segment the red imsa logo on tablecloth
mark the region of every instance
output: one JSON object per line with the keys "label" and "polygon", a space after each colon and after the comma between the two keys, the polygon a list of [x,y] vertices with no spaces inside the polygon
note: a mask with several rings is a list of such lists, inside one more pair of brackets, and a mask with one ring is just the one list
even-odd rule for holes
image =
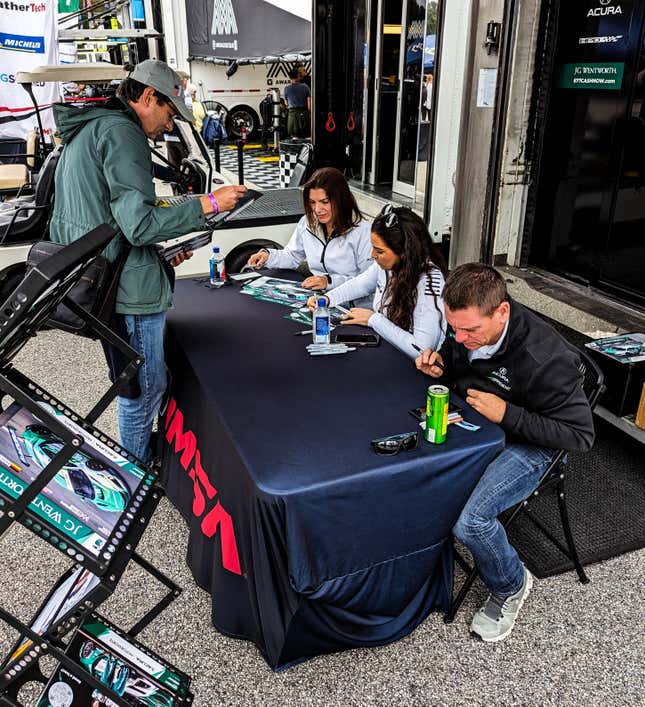
{"label": "red imsa logo on tablecloth", "polygon": [[175,399],[170,399],[165,418],[166,439],[169,444],[174,443],[174,452],[181,455],[179,461],[193,482],[194,495],[192,511],[196,518],[202,517],[201,529],[206,537],[211,538],[219,531],[222,555],[222,564],[224,568],[238,575],[242,575],[232,518],[219,501],[204,515],[206,508],[206,499],[211,500],[218,494],[217,490],[211,483],[201,464],[201,457],[195,434],[191,430],[184,431],[184,414],[178,409]]}

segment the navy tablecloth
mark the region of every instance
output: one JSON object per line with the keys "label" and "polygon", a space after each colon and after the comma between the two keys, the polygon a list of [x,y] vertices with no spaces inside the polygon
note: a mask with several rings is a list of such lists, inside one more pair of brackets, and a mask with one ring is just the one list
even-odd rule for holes
{"label": "navy tablecloth", "polygon": [[303,327],[282,317],[289,309],[242,295],[236,285],[213,291],[194,281],[179,281],[175,293],[175,310],[168,315],[166,348],[171,377],[171,401],[162,420],[164,441],[163,466],[169,497],[186,519],[190,530],[188,561],[197,583],[212,594],[212,623],[226,634],[254,641],[272,668],[276,670],[312,656],[349,647],[381,645],[398,639],[412,631],[432,610],[447,608],[452,585],[451,527],[485,467],[504,446],[502,431],[468,408],[465,419],[482,426],[476,433],[450,426],[446,443],[437,446],[420,441],[418,449],[391,457],[375,455],[370,445],[371,438],[419,429],[408,410],[424,403],[429,378],[419,373],[410,359],[386,343],[340,356],[310,358],[305,349],[310,337],[291,335]]}

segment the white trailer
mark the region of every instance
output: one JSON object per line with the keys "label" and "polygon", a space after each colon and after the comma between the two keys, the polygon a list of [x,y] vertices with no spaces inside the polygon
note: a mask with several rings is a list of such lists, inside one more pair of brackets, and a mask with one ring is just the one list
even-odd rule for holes
{"label": "white trailer", "polygon": [[[289,81],[289,72],[298,65],[304,65],[310,71],[311,38],[310,34],[311,4],[300,0],[272,0],[268,2],[215,0],[199,7],[185,0],[160,0],[167,62],[173,67],[187,72],[198,91],[198,98],[209,106],[208,102],[217,102],[226,109],[226,129],[236,137],[243,126],[249,134],[256,131],[262,124],[260,104],[270,90],[277,87],[281,93]],[[284,44],[292,38],[276,35],[270,31],[270,22],[291,22],[300,30],[294,44]],[[258,25],[268,23],[266,34],[258,41]],[[309,28],[303,39],[302,26]]]}

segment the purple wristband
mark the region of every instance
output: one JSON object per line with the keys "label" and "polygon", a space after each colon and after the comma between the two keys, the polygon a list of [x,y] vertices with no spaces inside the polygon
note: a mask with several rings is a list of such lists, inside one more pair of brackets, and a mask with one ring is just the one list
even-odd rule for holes
{"label": "purple wristband", "polygon": [[219,213],[219,208],[218,203],[213,193],[208,193],[207,196],[212,205],[214,210],[213,214],[216,215]]}

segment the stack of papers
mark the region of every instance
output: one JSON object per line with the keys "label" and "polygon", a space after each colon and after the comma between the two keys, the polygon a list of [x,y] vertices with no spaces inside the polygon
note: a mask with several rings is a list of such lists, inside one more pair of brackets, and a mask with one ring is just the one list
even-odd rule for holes
{"label": "stack of papers", "polygon": [[314,293],[310,290],[302,288],[292,281],[278,278],[265,277],[261,277],[254,280],[250,283],[242,287],[241,292],[244,294],[250,295],[259,300],[272,302],[294,308],[300,308],[306,306],[307,301]]}
{"label": "stack of papers", "polygon": [[[312,325],[312,320],[311,312],[307,305],[307,300],[316,294],[314,291],[300,287],[291,280],[262,276],[244,285],[241,289],[240,293],[252,296],[256,299],[275,303],[290,307],[293,311],[284,316],[301,324]],[[328,307],[332,323],[338,323],[349,310],[342,307]]]}
{"label": "stack of papers", "polygon": [[283,317],[289,319],[290,319],[300,324],[306,325],[310,327],[312,326],[312,317],[311,313],[308,309],[294,309]]}

